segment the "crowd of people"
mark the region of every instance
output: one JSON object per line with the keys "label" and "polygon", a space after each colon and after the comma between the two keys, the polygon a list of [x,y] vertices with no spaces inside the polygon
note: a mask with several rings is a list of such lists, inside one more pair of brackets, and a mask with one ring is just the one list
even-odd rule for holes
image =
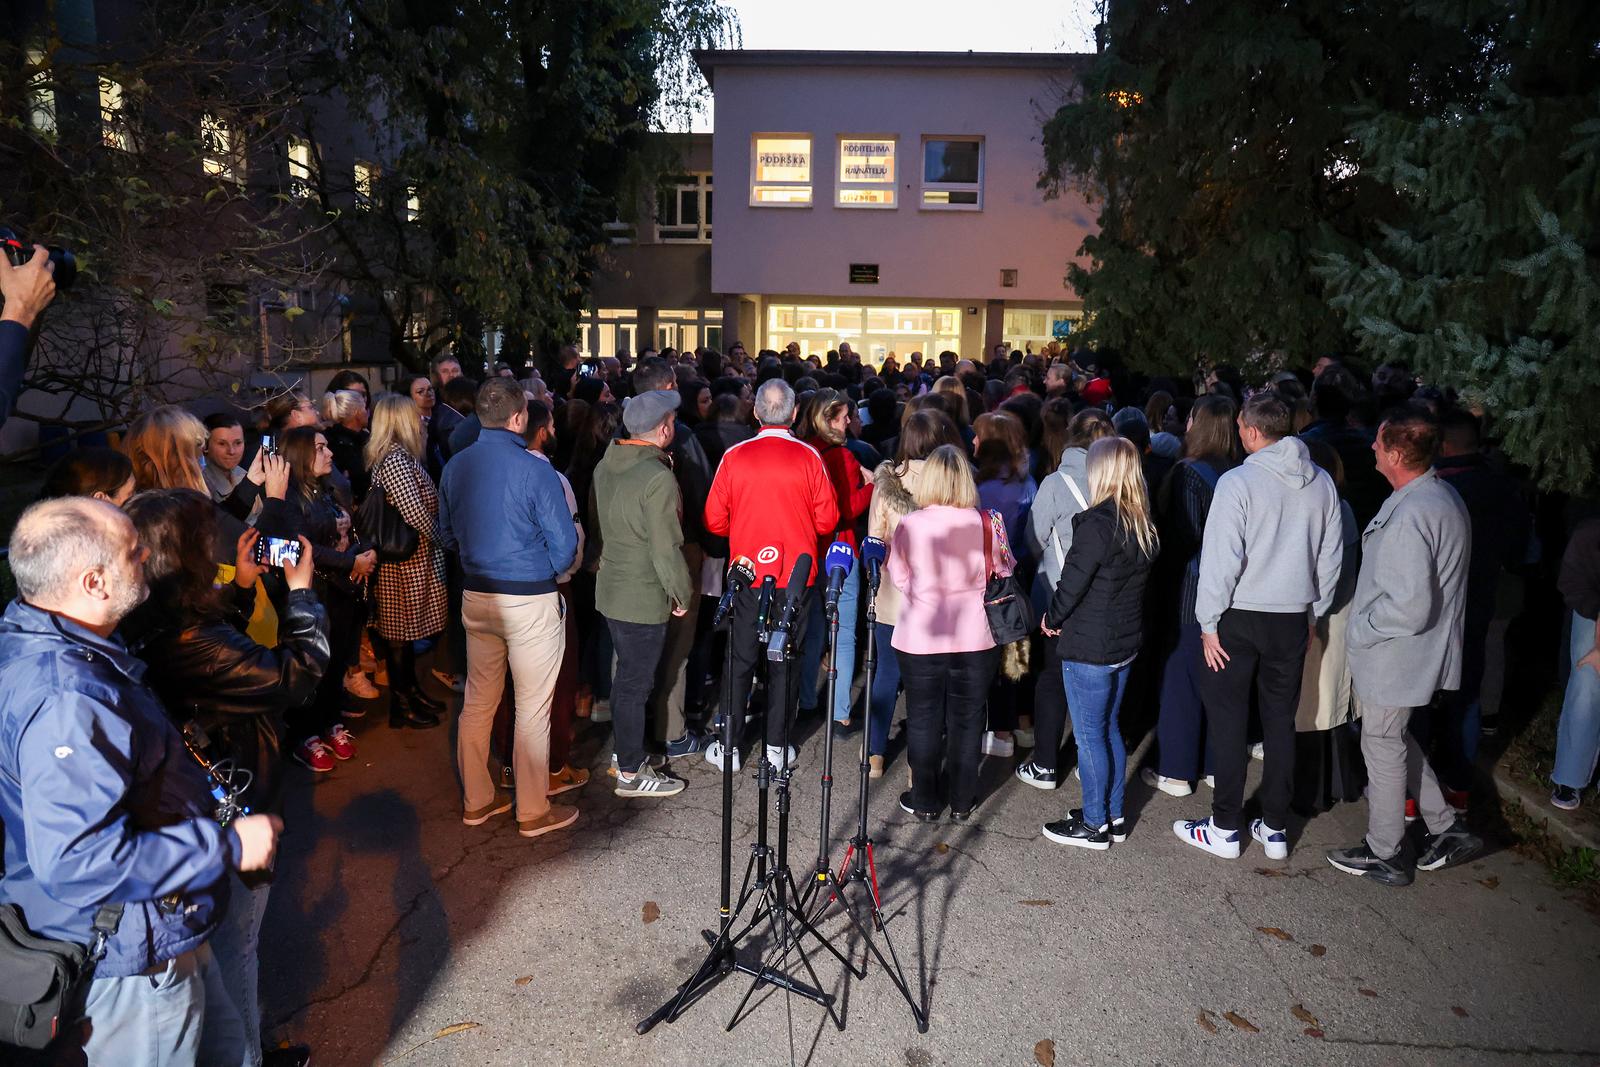
{"label": "crowd of people", "polygon": [[[85,944],[119,906],[83,1006],[89,1062],[114,1064],[132,1041],[174,1063],[304,1063],[305,1048],[262,1050],[256,972],[288,760],[317,775],[336,773],[361,743],[351,725],[385,694],[389,729],[431,730],[458,708],[456,755],[467,827],[505,816],[526,839],[572,827],[591,772],[575,752],[579,723],[610,724],[606,786],[619,797],[656,801],[685,790],[684,762],[793,768],[808,714],[841,736],[864,730],[874,780],[904,751],[903,812],[920,821],[980,819],[982,760],[1007,760],[1021,784],[1055,791],[1073,771],[1082,800],[1041,829],[1047,841],[1098,851],[1129,839],[1127,718],[1157,733],[1143,783],[1179,798],[1210,788],[1209,802],[1170,829],[1187,846],[1229,860],[1255,842],[1269,859],[1289,856],[1292,820],[1366,798],[1368,834],[1326,857],[1336,868],[1392,886],[1472,857],[1483,845],[1465,821],[1496,630],[1498,583],[1534,553],[1525,493],[1485,443],[1483,419],[1394,366],[1365,377],[1333,357],[1251,387],[1226,366],[1193,383],[1134,381],[1085,352],[994,350],[985,362],[916,353],[871,367],[855,352],[727,350],[585,357],[567,347],[543,376],[486,366],[480,383],[450,356],[380,392],[353,370],[338,373],[319,397],[285,393],[259,411],[208,415],[158,407],[128,426],[117,448],[80,448],[59,461],[9,541],[18,596],[0,620],[0,816],[6,831],[0,901],[17,906],[36,935]],[[1560,583],[1573,614],[1572,666],[1552,803],[1575,807],[1600,751],[1600,526],[1572,537]],[[995,640],[994,584],[1021,590],[1037,625],[1029,637]],[[853,566],[826,596],[828,548],[857,553],[868,538],[887,546],[881,582]],[[786,617],[792,655],[770,659],[760,629]],[[1262,761],[1257,804],[1245,797],[1252,754]],[[869,641],[877,653],[870,686],[860,676]]]}

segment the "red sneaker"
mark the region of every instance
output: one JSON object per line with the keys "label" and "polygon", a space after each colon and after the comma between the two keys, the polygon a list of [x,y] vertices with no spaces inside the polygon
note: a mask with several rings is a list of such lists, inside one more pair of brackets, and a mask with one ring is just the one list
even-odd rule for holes
{"label": "red sneaker", "polygon": [[328,730],[325,745],[339,761],[350,760],[356,753],[356,748],[353,737],[342,724],[336,724]]}
{"label": "red sneaker", "polygon": [[1448,805],[1458,814],[1465,814],[1469,807],[1469,792],[1465,790],[1457,790],[1441,787],[1443,797]]}
{"label": "red sneaker", "polygon": [[331,772],[335,765],[333,757],[326,745],[317,737],[311,737],[295,749],[294,756],[301,763],[316,772]]}
{"label": "red sneaker", "polygon": [[1405,822],[1408,824],[1415,821],[1419,818],[1419,810],[1415,798],[1407,797],[1405,802],[1404,813]]}

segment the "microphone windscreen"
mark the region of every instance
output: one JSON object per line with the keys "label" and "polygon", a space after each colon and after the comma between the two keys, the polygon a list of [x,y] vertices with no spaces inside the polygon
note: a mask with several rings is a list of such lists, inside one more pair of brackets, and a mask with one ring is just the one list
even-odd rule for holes
{"label": "microphone windscreen", "polygon": [[809,554],[802,553],[796,560],[785,589],[802,590],[810,583],[813,559]]}
{"label": "microphone windscreen", "polygon": [[850,574],[854,561],[854,554],[849,544],[842,541],[835,541],[826,552],[824,565],[825,573],[831,574],[840,569],[846,575]]}
{"label": "microphone windscreen", "polygon": [[869,537],[862,542],[861,557],[864,564],[876,563],[880,565],[886,560],[887,552],[887,545],[881,538]]}
{"label": "microphone windscreen", "polygon": [[729,568],[729,578],[747,586],[755,581],[754,565],[748,557],[740,556],[734,558]]}

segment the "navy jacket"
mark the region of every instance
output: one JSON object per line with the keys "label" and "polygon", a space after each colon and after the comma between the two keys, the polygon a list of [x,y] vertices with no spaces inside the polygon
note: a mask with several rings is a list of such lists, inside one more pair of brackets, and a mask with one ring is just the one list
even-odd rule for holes
{"label": "navy jacket", "polygon": [[576,528],[560,480],[552,465],[528,453],[523,438],[503,428],[484,428],[475,444],[456,454],[445,467],[441,484],[440,527],[442,543],[460,556],[466,591],[527,595],[556,592],[558,577],[573,563],[577,548]]}
{"label": "navy jacket", "polygon": [[93,915],[102,903],[124,903],[125,910],[96,976],[129,977],[196,947],[208,938],[227,904],[227,873],[241,859],[237,837],[211,819],[213,804],[206,779],[143,678],[146,667],[119,642],[17,600],[0,616],[0,819],[4,825],[4,873],[0,877],[0,901],[19,906],[30,929],[40,936],[87,945],[92,939]]}
{"label": "navy jacket", "polygon": [[4,423],[12,412],[19,396],[25,371],[30,331],[19,323],[4,320],[0,325],[0,426]]}

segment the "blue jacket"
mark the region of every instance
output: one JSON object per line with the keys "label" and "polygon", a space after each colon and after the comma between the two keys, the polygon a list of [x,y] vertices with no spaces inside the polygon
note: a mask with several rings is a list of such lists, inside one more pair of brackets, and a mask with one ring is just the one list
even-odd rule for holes
{"label": "blue jacket", "polygon": [[208,938],[227,904],[227,871],[240,862],[239,840],[209,817],[213,806],[206,779],[143,679],[145,668],[116,638],[104,638],[72,622],[16,600],[0,618],[0,819],[4,825],[4,873],[0,877],[0,901],[19,906],[30,929],[40,936],[88,945],[95,911],[103,903],[124,903],[125,911],[96,974],[102,977],[129,977],[198,946]]}
{"label": "blue jacket", "polygon": [[25,371],[30,331],[19,323],[10,321],[0,322],[0,425],[4,424],[14,408],[20,392]]}
{"label": "blue jacket", "polygon": [[558,576],[572,564],[577,548],[576,528],[559,479],[552,465],[529,454],[521,437],[503,428],[484,428],[476,442],[453,457],[444,469],[441,485],[440,527],[443,544],[460,555],[466,591],[527,595],[556,592]]}

